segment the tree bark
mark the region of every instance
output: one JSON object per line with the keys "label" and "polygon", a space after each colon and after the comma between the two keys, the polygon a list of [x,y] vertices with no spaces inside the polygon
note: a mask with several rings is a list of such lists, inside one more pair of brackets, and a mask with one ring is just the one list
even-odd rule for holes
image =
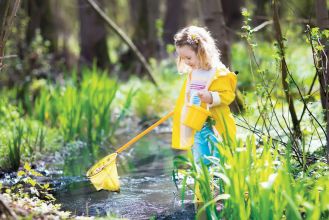
{"label": "tree bark", "polygon": [[231,63],[230,56],[231,52],[230,41],[225,22],[225,19],[221,0],[200,0],[200,3],[203,20],[205,24],[208,28],[215,40],[217,41],[218,47],[221,53],[221,60],[226,66],[230,67]]}
{"label": "tree bark", "polygon": [[[201,0],[199,1],[201,9],[201,15],[206,26],[211,33],[213,38],[216,40],[218,48],[221,54],[221,62],[230,68],[231,66],[231,42],[227,27],[225,22],[225,18],[222,1],[220,0]],[[243,105],[238,104],[243,102],[240,97],[236,94],[236,98],[230,106],[231,112],[238,113],[242,111]],[[235,7],[239,7],[238,3]],[[227,4],[226,7],[230,7]],[[226,15],[229,16],[229,13]],[[234,11],[233,9],[230,11]]]}
{"label": "tree bark", "polygon": [[[225,20],[226,26],[231,28],[232,29],[236,30],[240,30],[242,24],[243,16],[242,18],[241,8],[243,7],[244,3],[244,1],[240,0],[231,0],[229,1],[225,0],[221,0],[223,12]],[[232,34],[229,35],[232,36]]]}
{"label": "tree bark", "polygon": [[[328,46],[325,41],[324,43],[322,40],[321,44],[325,46],[324,51],[322,55],[322,59],[320,63],[320,69],[322,69],[321,73],[319,77],[320,85],[320,90],[322,107],[324,110],[327,109],[326,103],[328,98],[327,93],[326,87],[328,84],[328,61],[326,57],[327,55],[328,57]],[[315,5],[317,26],[322,30],[329,29],[329,23],[328,12],[326,8],[326,1],[324,0],[316,0]]]}
{"label": "tree bark", "polygon": [[159,57],[158,55],[159,44],[156,27],[156,21],[159,17],[159,2],[152,0],[130,0],[130,8],[132,21],[134,25],[134,29],[132,37],[132,40],[137,47],[147,59],[154,57]]}
{"label": "tree bark", "polygon": [[254,2],[256,6],[254,9],[254,15],[255,19],[254,20],[254,26],[257,26],[264,22],[264,20],[263,19],[259,19],[259,17],[265,18],[267,15],[265,8],[266,4],[266,3],[270,3],[269,1],[265,0],[254,0]]}
{"label": "tree bark", "polygon": [[[107,37],[107,33],[105,25],[102,19],[92,7],[84,0],[78,0],[79,9],[80,31],[80,49],[81,47],[80,55],[80,59],[81,63],[86,64],[90,66],[95,60],[97,65],[97,66],[103,69],[106,69],[110,67],[110,59],[108,54]],[[101,6],[104,6],[103,2],[100,2]]]}
{"label": "tree bark", "polygon": [[15,16],[20,4],[20,0],[4,0],[0,1],[0,72],[3,66],[4,52],[6,42],[8,38],[8,36],[11,30],[10,29]]}
{"label": "tree bark", "polygon": [[146,70],[149,76],[151,81],[159,88],[156,82],[153,74],[151,69],[146,60],[139,50],[138,49],[124,32],[108,17],[105,14],[98,6],[93,0],[87,0],[87,1],[93,8],[104,21],[114,30],[116,34],[118,34],[121,39],[125,42],[137,57],[142,64]]}
{"label": "tree bark", "polygon": [[166,12],[164,22],[164,30],[163,37],[164,43],[165,45],[170,44],[174,44],[173,39],[174,34],[180,29],[184,27],[187,23],[187,1],[167,0],[166,3]]}
{"label": "tree bark", "polygon": [[[155,27],[156,23],[156,19],[159,18],[159,2],[152,0],[130,0],[130,10],[131,22],[133,25],[133,31],[131,39],[141,53],[147,60],[152,57],[159,58],[160,56],[160,44],[159,39],[157,35],[157,31]],[[132,72],[136,75],[142,77],[148,72],[140,63],[135,61],[135,56],[133,51],[130,49],[124,53],[120,57],[120,62],[125,64],[123,68],[125,74],[122,74],[122,78],[127,79]]]}
{"label": "tree bark", "polygon": [[38,28],[42,37],[49,42],[49,51],[53,53],[60,53],[59,44],[59,37],[61,33],[63,28],[64,22],[58,15],[60,10],[59,6],[56,1],[48,0],[30,0],[26,2],[27,8],[27,14],[29,18],[28,25],[26,31],[26,43],[28,47],[35,37]]}
{"label": "tree bark", "polygon": [[[320,91],[322,107],[324,111],[324,118],[326,122],[326,131],[327,135],[326,146],[326,154],[327,164],[329,164],[329,95],[328,91],[329,79],[329,59],[328,61],[329,51],[328,38],[321,40],[321,44],[325,46],[321,55],[321,60],[319,63],[319,69],[318,74],[320,86]],[[326,0],[316,0],[315,5],[316,17],[317,25],[321,30],[329,30],[329,19],[327,7]]]}

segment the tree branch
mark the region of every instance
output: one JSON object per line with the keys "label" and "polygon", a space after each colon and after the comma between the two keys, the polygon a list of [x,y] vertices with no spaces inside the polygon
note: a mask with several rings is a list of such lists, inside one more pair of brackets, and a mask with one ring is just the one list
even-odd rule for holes
{"label": "tree branch", "polygon": [[0,72],[3,66],[3,62],[4,52],[6,42],[8,38],[8,36],[10,32],[10,28],[15,17],[20,4],[20,0],[11,1],[13,0],[11,0],[8,0],[0,2],[0,6],[2,7],[0,10]]}
{"label": "tree branch", "polygon": [[294,132],[297,138],[301,139],[302,135],[300,127],[300,123],[299,123],[294,105],[294,101],[292,95],[291,95],[289,86],[287,82],[288,70],[285,58],[284,47],[283,39],[282,35],[281,28],[279,21],[278,9],[276,0],[273,0],[272,4],[273,10],[273,18],[275,34],[276,39],[278,46],[279,51],[280,53],[280,57],[282,76],[282,83],[287,102],[288,102],[289,110],[293,124]]}
{"label": "tree branch", "polygon": [[90,5],[98,14],[121,39],[129,46],[143,66],[146,70],[149,77],[151,81],[155,84],[158,89],[160,89],[156,81],[153,73],[150,67],[145,58],[142,54],[134,44],[118,25],[105,14],[99,7],[95,2],[94,0],[86,0]]}

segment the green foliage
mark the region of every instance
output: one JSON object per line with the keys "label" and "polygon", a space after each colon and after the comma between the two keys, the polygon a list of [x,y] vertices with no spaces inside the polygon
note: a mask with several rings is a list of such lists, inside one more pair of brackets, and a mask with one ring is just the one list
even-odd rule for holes
{"label": "green foliage", "polygon": [[0,132],[0,164],[1,170],[13,171],[18,169],[22,159],[27,159],[31,161],[36,159],[47,147],[49,151],[50,146],[54,151],[58,146],[57,139],[59,138],[59,133],[50,128],[46,129],[46,127],[39,122],[28,118],[24,118],[17,108],[10,104],[6,98],[0,97],[0,125],[1,123]]}
{"label": "green foliage", "polygon": [[[155,95],[156,97],[158,92],[157,92],[153,85],[144,83],[143,88],[139,89],[134,101],[135,101],[135,110],[138,117],[145,120],[145,119],[153,117],[159,109],[155,109],[161,105],[161,103],[158,103],[158,99],[154,98]],[[152,94],[154,95],[149,95]]]}
{"label": "green foliage", "polygon": [[18,172],[17,175],[19,178],[18,182],[23,182],[25,186],[29,188],[29,192],[24,192],[23,185],[21,184],[16,184],[12,186],[12,190],[18,191],[19,193],[23,194],[28,197],[31,196],[35,196],[46,200],[55,201],[55,199],[50,192],[51,188],[49,183],[39,183],[37,178],[43,176],[42,174],[31,168],[30,164],[26,162],[24,165],[23,169]]}
{"label": "green foliage", "polygon": [[[244,8],[242,11],[242,15],[244,18],[243,22],[243,26],[241,27],[244,32],[242,33],[241,37],[245,39],[249,42],[250,42],[253,32],[251,26],[250,27],[251,17],[250,19],[251,15],[250,12],[246,9]],[[252,45],[251,43],[250,45]]]}
{"label": "green foliage", "polygon": [[[194,179],[194,190],[196,199],[203,202],[202,208],[198,210],[197,219],[205,210],[206,216],[207,214],[207,219],[219,219],[219,214],[216,209],[216,201],[214,200],[213,181],[212,175],[208,169],[209,167],[205,165],[203,161],[199,163],[195,162],[191,151],[188,150],[187,157],[183,156],[179,156],[175,157],[174,163],[174,167],[177,169],[181,167],[187,168],[187,172],[183,172],[184,176],[182,183],[181,196],[183,202],[185,195],[185,191],[187,188],[187,179],[191,177]],[[178,174],[174,175],[174,177]]]}
{"label": "green foliage", "polygon": [[166,52],[169,54],[171,54],[175,52],[175,46],[172,44],[167,44],[166,47]]}
{"label": "green foliage", "polygon": [[49,84],[46,88],[41,90],[40,95],[36,100],[33,114],[36,119],[48,124],[59,128],[66,142],[78,139],[83,140],[90,144],[101,142],[105,138],[110,138],[109,135],[112,136],[120,121],[123,117],[130,105],[133,93],[129,93],[125,104],[120,115],[117,119],[111,119],[113,111],[112,105],[118,90],[118,83],[114,80],[109,79],[106,73],[99,74],[98,69],[83,69],[81,82],[78,83],[74,74],[72,78],[68,78],[64,85],[55,85]]}
{"label": "green foliage", "polygon": [[[116,131],[127,114],[136,94],[136,89],[130,89],[126,94],[118,90],[119,86],[116,80],[111,80],[105,72],[101,73],[96,69],[83,69],[80,80],[75,72],[62,83],[55,84],[42,80],[35,80],[27,86],[26,91],[38,91],[33,93],[26,92],[25,98],[29,104],[28,111],[29,114],[23,115],[23,102],[19,102],[17,108],[9,103],[8,98],[0,98],[0,124],[2,125],[0,129],[0,160],[1,170],[11,171],[19,168],[20,160],[25,159],[32,161],[40,157],[44,153],[59,150],[65,143],[80,140],[84,141],[93,152],[97,147],[95,146],[106,141],[112,141]],[[3,94],[10,94],[8,97],[17,96],[5,90]],[[120,99],[115,99],[119,93]],[[36,97],[32,98],[35,93]]]}
{"label": "green foliage", "polygon": [[159,85],[160,85],[160,89],[156,88],[151,82],[147,81],[141,81],[140,79],[133,77],[131,78],[126,86],[136,88],[137,91],[132,103],[133,113],[138,116],[142,120],[148,120],[164,114],[172,110],[174,106],[176,97],[178,96],[178,91],[180,90],[182,82],[185,78],[185,76],[180,76],[177,72],[175,64],[171,62],[166,61],[158,62],[154,59],[150,59],[150,63],[157,77],[156,79]]}
{"label": "green foliage", "polygon": [[[303,40],[306,36],[301,27],[287,23],[281,23],[281,27],[284,40],[284,52],[279,48],[273,36],[267,36],[264,41],[264,33],[251,27],[250,13],[247,10],[244,14],[245,18],[243,30],[243,35],[246,45],[240,42],[233,45],[232,49],[233,55],[233,66],[241,72],[238,76],[239,88],[243,91],[245,103],[247,108],[243,115],[237,117],[238,124],[242,125],[246,128],[254,131],[257,136],[266,135],[285,145],[289,142],[293,142],[293,154],[297,160],[300,166],[304,169],[311,163],[310,154],[315,149],[324,146],[323,140],[325,136],[324,123],[320,101],[319,86],[316,82],[316,78],[313,61],[312,50]],[[317,28],[311,31],[313,38],[320,42],[320,36],[325,36],[325,34],[320,34]],[[295,133],[299,133],[298,128],[303,130],[301,140],[296,140]],[[282,63],[283,53],[286,63],[287,71],[283,71]],[[292,109],[296,112],[297,120],[292,121],[291,116]],[[288,103],[286,91],[289,93],[289,97],[293,99],[291,103]],[[282,84],[287,83],[288,89],[284,91]],[[284,83],[282,79],[285,72],[287,74]],[[323,155],[318,158],[318,161],[323,160]],[[239,135],[245,132],[238,132]],[[300,37],[303,32],[304,36]]]}
{"label": "green foliage", "polygon": [[[278,153],[283,151],[277,147],[273,149],[271,141],[263,140],[263,145],[257,146],[254,137],[248,137],[243,145],[240,141],[237,148],[233,149],[229,146],[222,143],[217,146],[220,153],[220,158],[208,157],[212,162],[211,168],[208,168],[202,164],[198,165],[193,162],[193,157],[183,158],[176,159],[176,167],[182,164],[187,165],[189,169],[186,175],[191,176],[195,182],[201,185],[200,189],[203,200],[205,201],[204,206],[200,211],[207,210],[211,210],[211,215],[216,215],[226,219],[324,219],[328,218],[329,204],[328,194],[329,192],[329,182],[328,167],[324,164],[316,164],[300,177],[295,178],[291,172],[290,154],[288,150],[285,156]],[[224,208],[220,213],[216,213],[215,209],[209,207],[219,200],[224,200]],[[213,192],[220,189],[220,184],[223,184],[223,192],[219,196],[215,197]],[[215,187],[212,191],[212,183]]]}
{"label": "green foliage", "polygon": [[[39,178],[43,178],[42,174],[31,168],[30,163],[25,163],[23,169],[17,173],[17,182],[13,185],[9,187],[0,185],[0,189],[2,201],[5,201],[7,205],[9,205],[12,211],[21,219],[35,219],[48,218],[52,219],[55,217],[61,219],[67,219],[71,216],[71,212],[60,211],[60,205],[54,203],[55,199],[51,193],[52,188],[51,188],[49,183],[41,183]],[[11,216],[7,216],[4,212],[2,217],[7,219],[11,219]]]}
{"label": "green foliage", "polygon": [[23,132],[24,128],[20,123],[14,130],[12,140],[9,140],[8,147],[9,145],[9,156],[10,162],[12,169],[17,170],[19,170],[18,169],[20,165],[21,154],[21,150],[23,138]]}
{"label": "green foliage", "polygon": [[162,40],[164,30],[163,29],[164,24],[163,19],[158,19],[155,21],[155,25],[158,39],[161,40]]}

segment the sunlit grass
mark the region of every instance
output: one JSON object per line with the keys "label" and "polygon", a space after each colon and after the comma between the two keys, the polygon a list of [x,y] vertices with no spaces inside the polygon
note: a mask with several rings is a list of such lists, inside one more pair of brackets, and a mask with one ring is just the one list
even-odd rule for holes
{"label": "sunlit grass", "polygon": [[[1,97],[0,108],[0,122],[2,126],[0,130],[0,149],[1,161],[0,159],[1,170],[17,170],[22,158],[28,158],[29,162],[39,157],[42,153],[51,152],[57,150],[61,147],[70,142],[78,140],[85,142],[91,151],[98,148],[96,146],[101,144],[106,141],[112,141],[116,131],[126,116],[136,93],[136,89],[131,89],[125,94],[122,103],[118,103],[115,99],[118,92],[119,86],[118,82],[110,78],[106,72],[101,72],[95,68],[93,69],[84,69],[80,77],[74,72],[63,81],[56,83],[43,80],[38,80],[32,83],[27,90],[33,90],[35,93],[26,93],[23,97],[25,101],[16,103],[18,107],[11,105],[7,99]],[[37,95],[32,98],[33,94]]]}
{"label": "sunlit grass", "polygon": [[17,171],[20,165],[21,154],[23,138],[23,134],[24,128],[22,124],[18,124],[17,127],[14,128],[13,133],[12,139],[8,141],[9,153],[10,164],[12,168],[13,169]]}
{"label": "sunlit grass", "polygon": [[95,69],[84,69],[81,75],[83,75],[79,83],[75,74],[72,78],[68,78],[64,85],[50,85],[41,91],[41,95],[37,98],[34,111],[34,117],[43,122],[59,128],[66,142],[79,139],[85,141],[91,145],[94,143],[99,143],[103,140],[112,136],[120,121],[131,104],[131,100],[134,93],[130,92],[127,97],[123,108],[119,116],[113,120],[113,108],[112,106],[118,90],[118,84],[116,80],[110,79],[106,72],[102,73]]}
{"label": "sunlit grass", "polygon": [[[257,145],[254,137],[248,137],[244,143],[240,142],[235,150],[224,144],[220,143],[218,147],[220,154],[220,159],[213,157],[209,158],[212,162],[211,169],[202,164],[194,163],[191,154],[188,158],[181,157],[176,160],[176,167],[183,164],[189,168],[187,175],[192,177],[196,183],[201,185],[200,189],[202,198],[204,202],[204,207],[200,211],[206,211],[207,216],[218,216],[227,219],[322,219],[328,218],[329,212],[329,182],[328,167],[324,164],[318,163],[309,168],[307,172],[301,172],[297,177],[292,171],[291,156],[289,151],[285,151],[278,146],[274,149],[270,140],[263,140],[263,145]],[[224,208],[219,214],[213,206],[218,200],[224,200]],[[219,190],[222,184],[223,191]]]}

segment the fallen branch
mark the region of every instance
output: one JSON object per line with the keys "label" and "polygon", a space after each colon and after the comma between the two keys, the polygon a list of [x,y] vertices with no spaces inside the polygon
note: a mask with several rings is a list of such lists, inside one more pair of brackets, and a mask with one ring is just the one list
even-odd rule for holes
{"label": "fallen branch", "polygon": [[18,219],[14,211],[6,204],[5,200],[1,194],[0,197],[0,213],[2,216],[3,214],[5,218],[10,219]]}
{"label": "fallen branch", "polygon": [[114,21],[109,18],[99,7],[95,2],[94,0],[86,0],[99,15],[119,36],[132,50],[142,64],[146,70],[150,79],[156,86],[159,90],[159,88],[158,84],[157,84],[153,73],[150,67],[145,58],[142,54],[134,44],[124,32],[120,29],[118,25],[116,25]]}
{"label": "fallen branch", "polygon": [[7,55],[5,56],[0,56],[0,60],[12,58],[16,58],[18,56],[16,55]]}
{"label": "fallen branch", "polygon": [[268,25],[273,24],[273,20],[270,20],[266,21],[252,29],[251,31],[254,32],[256,32],[262,29]]}

